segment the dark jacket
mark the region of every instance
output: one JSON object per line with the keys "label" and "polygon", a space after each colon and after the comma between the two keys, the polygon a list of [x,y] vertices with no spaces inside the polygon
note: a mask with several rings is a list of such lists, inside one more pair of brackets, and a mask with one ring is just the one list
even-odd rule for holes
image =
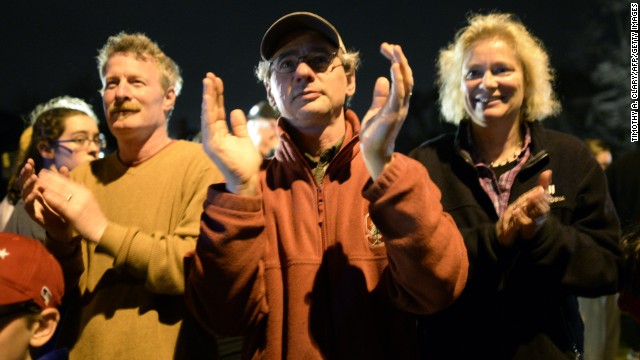
{"label": "dark jacket", "polygon": [[583,349],[583,326],[578,310],[577,296],[592,297],[615,293],[618,289],[618,275],[620,264],[619,223],[607,190],[605,175],[583,143],[573,136],[545,129],[538,122],[531,124],[531,155],[517,177],[511,190],[509,204],[537,185],[538,177],[544,170],[551,169],[554,188],[550,214],[546,223],[535,238],[530,241],[517,240],[512,249],[498,245],[495,227],[498,216],[488,196],[480,186],[477,171],[467,150],[466,129],[468,123],[462,122],[457,134],[448,134],[423,144],[409,154],[427,167],[433,180],[441,190],[444,210],[452,215],[462,233],[467,247],[470,264],[467,287],[458,302],[438,315],[422,317],[419,324],[424,359],[559,359],[572,358]]}
{"label": "dark jacket", "polygon": [[625,154],[619,158],[613,161],[612,165],[606,170],[607,177],[609,182],[609,190],[623,229],[632,224],[640,221],[640,148]]}

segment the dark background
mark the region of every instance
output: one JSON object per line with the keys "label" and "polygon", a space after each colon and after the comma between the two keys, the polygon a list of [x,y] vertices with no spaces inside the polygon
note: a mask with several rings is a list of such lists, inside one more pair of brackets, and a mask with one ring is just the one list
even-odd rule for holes
{"label": "dark background", "polygon": [[[80,97],[91,103],[100,117],[104,119],[98,90],[101,86],[96,67],[95,56],[108,37],[121,31],[145,33],[180,65],[185,83],[169,125],[171,135],[177,138],[189,138],[199,131],[201,80],[207,71],[213,71],[224,79],[227,111],[237,107],[246,110],[264,97],[264,89],[253,76],[253,69],[259,59],[258,47],[263,33],[274,20],[288,12],[305,10],[315,12],[331,21],[340,32],[347,47],[361,51],[363,62],[357,76],[358,89],[351,105],[361,117],[368,107],[375,77],[388,76],[389,64],[377,51],[382,41],[401,44],[414,70],[415,85],[410,114],[398,140],[398,150],[405,152],[421,142],[447,129],[440,121],[435,103],[437,96],[433,84],[434,64],[439,49],[447,45],[470,12],[496,10],[515,13],[545,43],[558,76],[556,87],[565,110],[558,118],[547,120],[549,126],[583,137],[600,137],[612,145],[616,154],[628,151],[632,147],[629,136],[629,0],[596,0],[476,1],[470,0],[448,1],[371,0],[363,1],[159,1],[99,2],[74,0],[70,1],[28,1],[4,3],[0,16],[0,41],[2,52],[0,58],[0,152],[14,150],[24,125],[23,118],[38,104],[56,96],[69,95]],[[103,122],[103,131],[108,132]]]}

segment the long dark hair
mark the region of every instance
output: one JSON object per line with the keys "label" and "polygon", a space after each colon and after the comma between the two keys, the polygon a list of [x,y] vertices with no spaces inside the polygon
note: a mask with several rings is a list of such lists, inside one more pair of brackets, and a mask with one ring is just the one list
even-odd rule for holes
{"label": "long dark hair", "polygon": [[32,126],[32,135],[28,146],[23,150],[19,151],[8,185],[7,194],[9,202],[15,205],[19,199],[21,191],[19,181],[20,172],[30,157],[35,161],[35,171],[38,172],[43,166],[44,161],[40,154],[39,149],[42,147],[47,148],[51,148],[53,144],[65,131],[65,120],[71,116],[82,115],[88,115],[84,112],[79,110],[66,108],[54,108],[42,112],[35,120]]}

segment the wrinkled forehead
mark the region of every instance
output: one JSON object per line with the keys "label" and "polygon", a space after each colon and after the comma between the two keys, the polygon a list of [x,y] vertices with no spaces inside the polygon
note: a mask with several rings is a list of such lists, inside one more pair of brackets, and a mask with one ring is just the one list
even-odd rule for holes
{"label": "wrinkled forehead", "polygon": [[283,55],[294,54],[302,54],[317,51],[335,51],[338,49],[329,39],[317,32],[310,30],[303,30],[294,32],[282,38],[278,43],[278,48],[274,53],[273,57],[269,60],[275,59]]}
{"label": "wrinkled forehead", "polygon": [[108,60],[106,61],[102,70],[102,75],[105,76],[111,66],[116,62],[121,62],[122,64],[126,64],[126,68],[140,68],[155,69],[159,71],[159,64],[157,60],[148,54],[144,53],[134,52],[115,52],[109,56]]}

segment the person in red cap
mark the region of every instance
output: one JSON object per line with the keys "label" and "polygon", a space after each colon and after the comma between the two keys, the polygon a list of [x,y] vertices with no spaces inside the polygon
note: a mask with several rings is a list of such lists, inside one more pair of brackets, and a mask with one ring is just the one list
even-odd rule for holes
{"label": "person in red cap", "polygon": [[203,81],[202,140],[206,153],[224,174],[226,183],[210,186],[201,221],[201,233],[194,254],[186,258],[186,296],[190,308],[205,327],[222,335],[244,335],[244,358],[283,359],[347,358],[352,359],[392,358],[409,359],[417,357],[416,314],[433,314],[449,306],[464,289],[468,269],[467,254],[461,235],[450,216],[442,211],[439,191],[422,165],[393,150],[396,137],[406,116],[413,84],[412,71],[400,46],[383,42],[379,51],[391,62],[391,82],[383,76],[376,81],[372,105],[361,124],[356,114],[345,106],[356,90],[355,75],[359,60],[358,52],[348,51],[334,26],[316,14],[303,12],[288,14],[274,23],[263,36],[257,75],[265,86],[270,103],[282,114],[278,121],[280,142],[265,169],[261,171],[262,158],[247,133],[246,119],[241,109],[231,112],[231,133],[226,124],[222,80],[209,72]]}
{"label": "person in red cap", "polygon": [[61,300],[64,293],[64,283],[62,269],[56,260],[38,240],[13,233],[5,232],[0,232],[0,359],[7,360],[30,359],[34,358],[36,349],[44,345],[53,336],[60,318],[58,308],[61,304]]}

